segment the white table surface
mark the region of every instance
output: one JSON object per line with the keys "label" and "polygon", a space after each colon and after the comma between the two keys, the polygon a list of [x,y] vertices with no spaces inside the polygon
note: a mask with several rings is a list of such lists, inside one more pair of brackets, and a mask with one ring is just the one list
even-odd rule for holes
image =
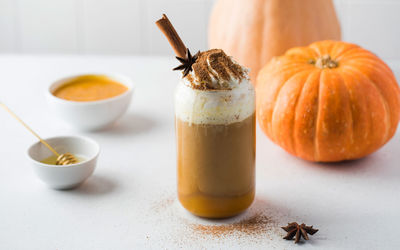
{"label": "white table surface", "polygon": [[[170,70],[177,62],[170,58],[158,57],[42,56],[24,56],[2,55],[0,59],[0,98],[16,112],[43,137],[72,134],[82,134],[97,140],[102,149],[97,169],[92,177],[78,189],[67,191],[57,191],[49,189],[36,178],[25,156],[27,147],[37,140],[6,113],[0,110],[0,249],[136,249],[151,248],[156,249],[197,248],[306,249],[400,249],[400,132],[386,145],[369,157],[356,161],[334,164],[318,164],[306,162],[289,155],[269,141],[258,128],[257,141],[257,191],[256,200],[247,212],[229,220],[215,222],[197,218],[188,214],[176,200],[175,152],[173,108],[173,93],[178,76]],[[129,110],[116,126],[106,131],[94,133],[82,133],[70,129],[51,114],[44,98],[44,91],[51,81],[63,76],[82,72],[119,72],[132,78],[136,83],[136,92]],[[191,224],[224,224],[239,220],[261,211],[275,222],[266,236],[232,235],[217,237],[202,235],[192,229]],[[310,241],[299,246],[290,241],[283,240],[284,232],[278,227],[292,221],[298,221],[313,225],[320,230]]]}

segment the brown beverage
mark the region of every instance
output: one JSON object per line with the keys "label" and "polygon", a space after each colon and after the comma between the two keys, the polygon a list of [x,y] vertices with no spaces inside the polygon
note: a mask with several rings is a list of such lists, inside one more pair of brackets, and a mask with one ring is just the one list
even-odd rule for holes
{"label": "brown beverage", "polygon": [[178,119],[176,120],[178,152],[178,176],[179,198],[184,207],[196,215],[207,217],[224,217],[231,216],[246,209],[252,202],[255,194],[254,186],[255,148],[255,114],[240,122],[224,125],[190,124]]}
{"label": "brown beverage", "polygon": [[198,60],[193,66],[193,72],[186,77],[177,87],[175,103],[176,113],[177,161],[178,177],[178,196],[181,203],[186,209],[196,215],[211,218],[219,218],[232,216],[243,211],[251,205],[255,194],[255,125],[254,102],[254,90],[247,78],[247,72],[240,66],[234,62],[221,50],[212,50],[201,53]]}

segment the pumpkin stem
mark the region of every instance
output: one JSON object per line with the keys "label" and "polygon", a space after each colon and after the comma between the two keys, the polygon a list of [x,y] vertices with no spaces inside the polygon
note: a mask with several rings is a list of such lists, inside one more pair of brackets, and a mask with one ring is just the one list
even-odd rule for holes
{"label": "pumpkin stem", "polygon": [[313,60],[308,61],[310,62],[308,63],[313,64],[317,67],[322,69],[327,68],[335,68],[339,66],[339,63],[336,61],[332,59],[331,59],[330,55],[323,55],[315,61]]}

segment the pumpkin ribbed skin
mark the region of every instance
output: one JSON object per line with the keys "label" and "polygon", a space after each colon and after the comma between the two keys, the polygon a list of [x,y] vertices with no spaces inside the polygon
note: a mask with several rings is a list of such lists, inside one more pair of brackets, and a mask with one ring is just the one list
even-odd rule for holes
{"label": "pumpkin ribbed skin", "polygon": [[[256,91],[257,118],[262,129],[270,139],[290,153],[306,160],[322,162],[329,162],[347,160],[360,158],[374,152],[390,140],[395,133],[400,118],[400,89],[392,72],[388,66],[374,54],[354,44],[336,41],[319,41],[307,47],[299,47],[290,49],[282,56],[274,58],[261,70],[257,78]],[[331,67],[321,68],[321,58],[330,55]]]}
{"label": "pumpkin ribbed skin", "polygon": [[251,69],[250,74],[251,81],[255,81],[258,71],[274,56],[280,56],[288,49],[297,46],[305,46],[313,42],[326,39],[341,40],[340,27],[332,0],[218,0],[215,4],[210,18],[208,36],[210,48],[221,48],[241,64]]}

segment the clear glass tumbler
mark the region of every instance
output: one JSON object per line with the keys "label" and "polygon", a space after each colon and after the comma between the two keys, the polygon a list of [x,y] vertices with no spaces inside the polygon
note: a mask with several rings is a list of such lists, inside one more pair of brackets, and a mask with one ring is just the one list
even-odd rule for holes
{"label": "clear glass tumbler", "polygon": [[256,151],[255,138],[255,95],[253,86],[247,81],[241,83],[239,87],[231,90],[205,90],[193,89],[182,80],[177,86],[175,96],[176,135],[177,145],[177,165],[178,197],[182,205],[189,211],[198,216],[210,218],[221,218],[233,216],[247,209],[253,201],[255,194],[255,155]]}

